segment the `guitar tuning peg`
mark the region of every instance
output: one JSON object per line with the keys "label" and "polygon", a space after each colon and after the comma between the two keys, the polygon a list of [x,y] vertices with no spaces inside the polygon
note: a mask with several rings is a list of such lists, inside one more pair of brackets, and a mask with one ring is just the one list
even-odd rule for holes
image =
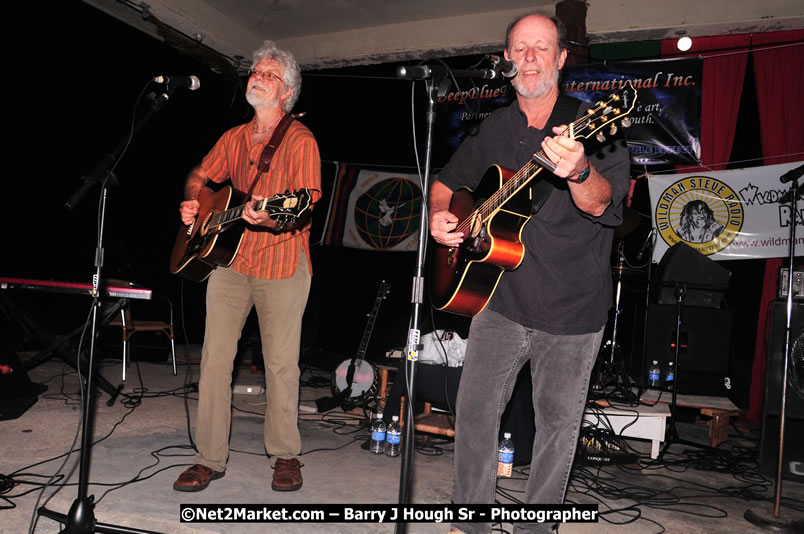
{"label": "guitar tuning peg", "polygon": [[613,121],[610,126],[609,134],[610,136],[614,136],[617,132],[617,127],[615,123]]}
{"label": "guitar tuning peg", "polygon": [[595,138],[599,143],[603,143],[606,139],[606,137],[603,133],[599,131],[596,136]]}
{"label": "guitar tuning peg", "polygon": [[631,126],[632,122],[629,117],[626,117],[621,120],[621,126],[625,128],[629,128]]}

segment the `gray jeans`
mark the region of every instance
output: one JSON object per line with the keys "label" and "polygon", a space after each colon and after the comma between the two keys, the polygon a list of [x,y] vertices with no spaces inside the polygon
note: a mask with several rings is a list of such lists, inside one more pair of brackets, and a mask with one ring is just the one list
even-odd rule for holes
{"label": "gray jeans", "polygon": [[[603,334],[603,328],[595,333],[579,335],[555,335],[524,327],[491,310],[485,310],[473,319],[457,398],[453,499],[454,504],[491,504],[495,501],[498,431],[502,415],[510,398],[518,373],[526,361],[530,360],[533,390],[532,399],[535,415],[535,433],[529,477],[524,502],[531,504],[559,504],[563,502],[575,451],[592,368]],[[455,523],[454,527],[471,534],[491,532],[491,523]],[[550,532],[551,525],[522,523],[515,525],[515,532]]]}

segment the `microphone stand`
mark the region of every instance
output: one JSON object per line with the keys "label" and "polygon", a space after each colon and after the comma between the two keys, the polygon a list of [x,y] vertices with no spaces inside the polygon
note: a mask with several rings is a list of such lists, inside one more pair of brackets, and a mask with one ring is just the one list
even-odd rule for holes
{"label": "microphone stand", "polygon": [[[436,115],[435,104],[437,97],[445,95],[449,85],[450,77],[474,77],[488,79],[496,77],[496,71],[487,69],[475,70],[451,70],[443,65],[400,67],[396,70],[399,78],[424,79],[427,93],[425,168],[421,186],[423,199],[421,208],[416,267],[412,289],[412,311],[407,342],[407,354],[406,369],[408,402],[406,406],[405,423],[403,431],[401,454],[400,484],[398,504],[404,505],[409,503],[412,477],[412,467],[411,462],[415,439],[415,376],[418,353],[423,347],[420,342],[419,319],[424,298],[424,261],[429,230],[428,207],[429,182],[432,154],[432,141]],[[398,522],[395,527],[395,533],[403,533],[407,531],[407,522]]]}
{"label": "microphone stand", "polygon": [[674,295],[676,298],[676,323],[674,361],[675,375],[672,386],[671,415],[670,435],[658,457],[660,461],[671,445],[676,444],[681,444],[706,449],[710,447],[693,442],[681,439],[680,438],[676,428],[676,421],[678,417],[677,398],[677,385],[681,371],[679,368],[679,359],[681,339],[683,303],[688,288],[686,283],[682,282],[676,282],[674,290]]}
{"label": "microphone stand", "polygon": [[[793,278],[797,216],[797,202],[799,194],[798,176],[792,171],[784,176],[792,176],[790,183],[789,199],[791,209],[790,213],[789,270],[787,285],[785,344],[783,359],[781,382],[779,424],[779,442],[775,489],[773,509],[771,515],[763,508],[752,508],[745,511],[744,517],[747,521],[757,526],[776,532],[784,532],[797,533],[804,532],[804,517],[795,518],[788,514],[782,514],[781,507],[781,492],[784,464],[783,460],[786,407],[788,366],[791,348],[791,334],[793,291]],[[796,170],[802,170],[803,166]]]}
{"label": "microphone stand", "polygon": [[713,290],[724,293],[728,288],[727,286],[714,286],[690,284],[683,281],[673,281],[676,304],[676,322],[674,356],[674,363],[675,375],[671,389],[672,396],[670,405],[671,421],[669,435],[658,457],[659,461],[663,459],[664,455],[673,444],[680,444],[707,450],[713,450],[713,447],[686,440],[680,438],[676,426],[678,415],[677,397],[679,380],[683,380],[683,367],[679,361],[681,346],[681,338],[684,300],[689,290]]}
{"label": "microphone stand", "polygon": [[[654,234],[654,239],[648,239],[648,244],[645,250],[647,257],[645,304],[643,323],[642,351],[639,385],[638,397],[640,396],[643,389],[647,389],[645,368],[647,360],[648,324],[651,293],[651,281],[653,261],[653,257],[655,233]],[[652,227],[651,232],[655,231]]]}
{"label": "microphone stand", "polygon": [[72,210],[99,180],[101,185],[98,233],[94,264],[95,270],[92,281],[92,316],[88,368],[85,384],[82,388],[83,399],[81,416],[82,430],[79,468],[78,495],[67,514],[58,513],[41,506],[36,513],[66,525],[61,534],[88,534],[94,532],[114,534],[160,534],[155,532],[96,522],[94,511],[94,495],[88,495],[89,473],[95,406],[95,345],[101,294],[100,287],[104,253],[103,246],[103,239],[108,185],[119,185],[113,170],[130,139],[148,121],[158,112],[169,98],[170,88],[166,93],[153,97],[151,108],[135,125],[132,133],[120,142],[113,153],[104,156],[90,175],[83,178],[84,182],[65,204],[65,208]]}

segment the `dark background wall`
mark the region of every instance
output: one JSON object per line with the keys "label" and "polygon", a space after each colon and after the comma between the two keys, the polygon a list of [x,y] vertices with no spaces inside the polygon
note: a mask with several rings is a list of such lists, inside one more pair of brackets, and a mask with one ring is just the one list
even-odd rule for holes
{"label": "dark background wall", "polygon": [[[72,212],[62,206],[102,157],[128,136],[138,97],[149,79],[157,75],[196,74],[203,84],[198,91],[179,90],[131,142],[115,171],[120,184],[109,189],[106,207],[103,275],[139,282],[174,300],[181,339],[200,344],[203,337],[204,285],[185,282],[167,272],[167,260],[179,224],[177,211],[185,178],[223,131],[250,118],[250,109],[242,96],[244,80],[216,74],[200,63],[76,0],[68,0],[47,6],[14,3],[5,19],[13,40],[6,63],[7,95],[5,110],[7,130],[3,198],[8,209],[2,232],[3,249],[0,276],[89,282],[93,273],[98,223],[99,189],[95,187]],[[302,120],[316,134],[324,162],[324,189],[331,187],[333,162],[404,167],[411,173],[415,163],[411,128],[411,100],[416,101],[415,116],[421,134],[424,112],[421,88],[411,97],[410,83],[395,79],[395,64],[305,74],[301,99],[294,110],[308,112]],[[321,354],[333,367],[356,350],[381,280],[391,283],[391,292],[383,303],[368,353],[370,358],[404,345],[411,311],[411,282],[415,272],[415,254],[371,252],[319,246],[312,247],[315,274],[305,322],[305,347]],[[754,343],[757,304],[763,261],[724,262],[734,273],[726,303],[736,312],[732,360],[747,383]],[[88,297],[10,292],[7,298],[57,333],[81,325],[90,305]],[[645,282],[639,275],[624,280],[621,320],[617,340],[635,370],[642,358]],[[639,228],[624,240],[626,255],[632,263],[651,222],[644,218]],[[735,151],[758,150],[750,123],[735,146]],[[435,314],[437,327],[466,329],[465,319]],[[636,186],[635,208],[649,214],[645,179]],[[448,154],[437,145],[432,167],[443,166]],[[325,204],[316,209],[314,235],[322,229]],[[421,327],[426,331],[433,327],[427,309]],[[740,116],[753,121],[750,106]]]}

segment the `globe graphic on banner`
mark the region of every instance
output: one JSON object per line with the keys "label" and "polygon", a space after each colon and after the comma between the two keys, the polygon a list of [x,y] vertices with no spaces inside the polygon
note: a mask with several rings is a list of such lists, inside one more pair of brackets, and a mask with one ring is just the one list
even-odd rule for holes
{"label": "globe graphic on banner", "polygon": [[355,226],[361,238],[371,247],[380,250],[393,248],[418,231],[420,223],[420,211],[422,199],[421,191],[417,184],[403,178],[394,177],[380,181],[372,186],[356,199],[354,210]]}

